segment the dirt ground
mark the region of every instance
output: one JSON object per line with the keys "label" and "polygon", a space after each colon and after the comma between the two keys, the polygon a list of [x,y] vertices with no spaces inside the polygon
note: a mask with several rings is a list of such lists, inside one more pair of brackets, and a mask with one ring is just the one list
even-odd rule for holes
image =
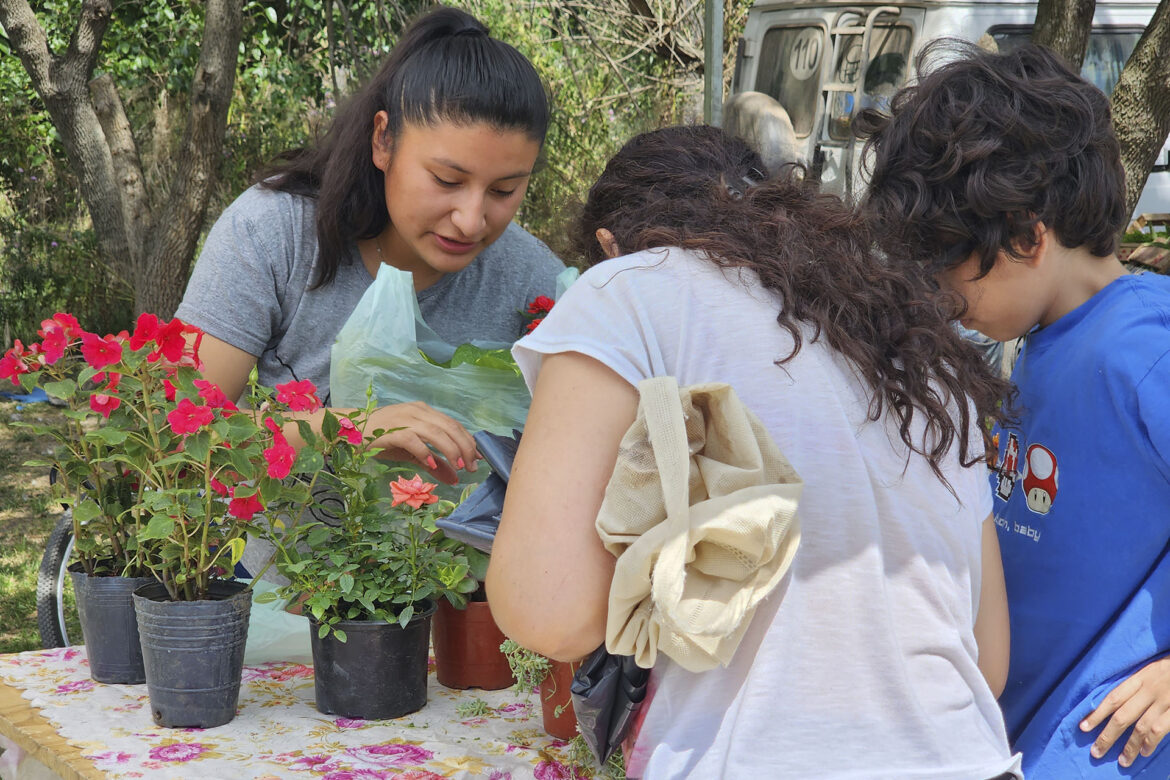
{"label": "dirt ground", "polygon": [[40,439],[27,430],[13,424],[21,421],[51,423],[62,420],[62,410],[47,403],[24,404],[0,399],[0,652],[12,652],[40,648],[36,619],[36,575],[46,539],[61,511],[50,502],[47,469],[22,465],[26,460],[44,456],[52,444],[48,439]]}

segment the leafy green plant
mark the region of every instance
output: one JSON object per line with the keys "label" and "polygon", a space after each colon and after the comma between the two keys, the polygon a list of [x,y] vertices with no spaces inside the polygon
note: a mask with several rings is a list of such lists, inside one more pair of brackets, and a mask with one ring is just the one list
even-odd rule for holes
{"label": "leafy green plant", "polygon": [[469,701],[460,702],[456,707],[456,714],[462,718],[469,718],[484,717],[491,714],[493,710],[487,702],[480,698],[476,698]]}
{"label": "leafy green plant", "polygon": [[529,694],[536,690],[539,685],[551,671],[551,661],[547,658],[523,647],[511,639],[506,639],[500,646],[500,650],[504,655],[516,681],[512,689],[518,692]]}
{"label": "leafy green plant", "polygon": [[163,583],[173,601],[206,599],[211,581],[226,575],[241,557],[247,533],[255,533],[253,517],[267,508],[298,504],[310,490],[303,481],[285,481],[290,473],[311,474],[316,464],[311,451],[298,458],[282,432],[285,419],[280,410],[316,400],[310,389],[295,395],[282,385],[275,400],[266,389],[253,386],[253,399],[264,411],[242,411],[199,373],[198,346],[201,332],[176,320],[161,324],[151,313],[139,316],[134,333],[102,336],[83,330],[71,314],[60,313],[42,323],[39,341],[26,349],[19,341],[0,358],[0,377],[28,390],[39,384],[47,394],[68,404],[64,426],[17,423],[58,442],[52,457],[29,461],[27,465],[51,468],[57,473],[52,498],[71,507],[77,560],[89,575],[153,576]]}
{"label": "leafy green plant", "polygon": [[[401,471],[379,460],[373,442],[382,431],[365,432],[368,416],[375,406],[371,397],[365,410],[339,417],[326,410],[319,437],[305,423],[301,427],[302,437],[322,467],[317,471],[316,482],[299,514],[307,519],[290,525],[276,519],[267,532],[276,549],[276,566],[291,582],[277,592],[281,597],[303,599],[304,608],[319,625],[319,637],[332,633],[342,642],[347,638],[340,621],[357,620],[396,622],[404,627],[425,603],[444,597],[460,608],[478,585],[462,545],[441,535],[434,521],[454,509],[454,503],[440,500],[432,493],[436,485],[424,482],[417,473],[409,480],[400,476],[386,488],[390,474]],[[262,601],[276,596],[259,596]]]}

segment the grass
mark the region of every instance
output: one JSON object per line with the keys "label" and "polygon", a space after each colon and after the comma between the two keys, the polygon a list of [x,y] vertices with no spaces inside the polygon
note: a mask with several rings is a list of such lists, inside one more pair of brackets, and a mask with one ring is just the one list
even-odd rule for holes
{"label": "grass", "polygon": [[12,422],[42,420],[48,422],[60,417],[62,411],[45,403],[25,404],[0,400],[0,654],[41,648],[36,619],[36,578],[46,540],[60,514],[59,508],[50,501],[48,476],[45,469],[23,466],[25,459],[44,456],[51,443],[47,440],[40,440],[26,430],[13,426]]}

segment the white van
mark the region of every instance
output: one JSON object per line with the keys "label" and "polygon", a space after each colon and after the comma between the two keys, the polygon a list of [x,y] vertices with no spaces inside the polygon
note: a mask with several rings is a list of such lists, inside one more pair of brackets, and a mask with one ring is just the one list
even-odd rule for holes
{"label": "white van", "polygon": [[[865,189],[860,160],[862,142],[853,139],[850,127],[854,112],[871,105],[881,106],[912,75],[913,62],[920,49],[930,40],[943,36],[979,41],[987,35],[1003,51],[1028,41],[1036,12],[1036,0],[918,0],[863,4],[830,0],[758,0],[751,10],[738,49],[731,94],[724,108],[723,126],[754,143],[769,163],[795,156],[820,178],[823,188],[852,200]],[[1157,5],[1156,0],[1097,0],[1089,46],[1081,74],[1109,94]],[[1134,213],[1170,213],[1170,143],[1161,152]]]}

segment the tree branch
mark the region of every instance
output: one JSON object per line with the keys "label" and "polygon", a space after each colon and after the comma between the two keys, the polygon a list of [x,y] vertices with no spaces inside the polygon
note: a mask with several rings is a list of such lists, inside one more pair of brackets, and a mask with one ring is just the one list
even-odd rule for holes
{"label": "tree branch", "polygon": [[96,113],[109,147],[116,180],[122,191],[121,203],[127,230],[130,235],[144,235],[149,219],[149,205],[137,146],[121,100],[110,74],[102,74],[90,82],[89,87]]}
{"label": "tree branch", "polygon": [[51,71],[53,56],[49,50],[47,38],[27,0],[0,0],[0,24],[4,27],[12,46],[32,80],[34,89],[42,95],[53,90],[51,79]]}
{"label": "tree branch", "polygon": [[96,64],[101,41],[110,21],[112,10],[112,0],[83,0],[77,27],[73,31],[66,53],[59,63],[62,76],[71,82],[83,84],[87,82]]}
{"label": "tree branch", "polygon": [[1096,0],[1039,0],[1031,42],[1049,48],[1064,58],[1075,71],[1079,71],[1087,49]]}

